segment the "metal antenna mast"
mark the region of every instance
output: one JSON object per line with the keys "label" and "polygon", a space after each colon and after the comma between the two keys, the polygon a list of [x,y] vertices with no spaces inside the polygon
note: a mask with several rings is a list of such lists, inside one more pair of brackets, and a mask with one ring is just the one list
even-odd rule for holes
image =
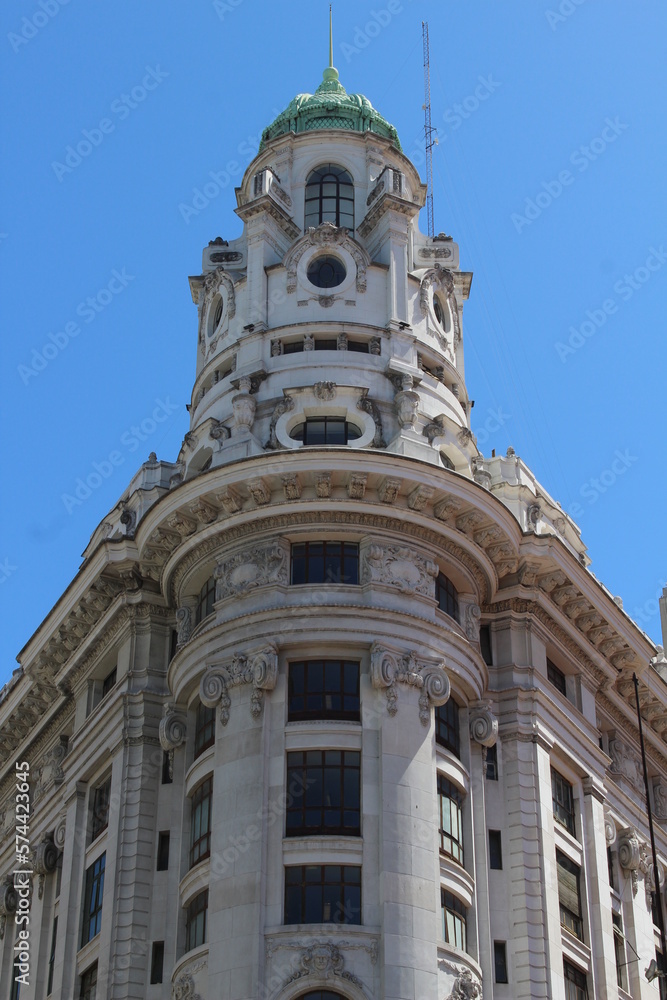
{"label": "metal antenna mast", "polygon": [[425,99],[424,109],[425,115],[425,127],[426,179],[427,187],[426,206],[427,210],[428,230],[429,238],[434,236],[433,178],[432,163],[432,147],[438,142],[433,137],[437,130],[432,127],[431,118],[430,71],[430,58],[428,22],[422,21],[423,41],[423,52]]}

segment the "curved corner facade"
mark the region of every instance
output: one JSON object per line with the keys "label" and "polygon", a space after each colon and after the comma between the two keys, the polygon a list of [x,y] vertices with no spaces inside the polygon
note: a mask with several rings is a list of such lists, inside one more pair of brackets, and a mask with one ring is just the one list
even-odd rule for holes
{"label": "curved corner facade", "polygon": [[[81,571],[19,657],[21,666],[0,699],[1,995],[14,1000],[22,897],[30,898],[32,972],[19,1000],[80,997],[267,1000],[415,1000],[656,997],[643,969],[654,959],[667,853],[667,661],[590,572],[579,531],[516,454],[483,457],[470,428],[471,400],[465,383],[463,309],[472,282],[449,235],[429,239],[417,229],[425,188],[385,119],[337,84],[330,71],[316,101],[303,94],[269,130],[236,195],[243,236],[212,241],[203,253],[202,273],[190,278],[196,372],[183,446],[173,463],[150,457],[91,539]],[[15,763],[22,761],[29,787],[31,866],[24,893],[14,877]],[[645,679],[641,703],[660,871],[651,862],[632,676]]]}

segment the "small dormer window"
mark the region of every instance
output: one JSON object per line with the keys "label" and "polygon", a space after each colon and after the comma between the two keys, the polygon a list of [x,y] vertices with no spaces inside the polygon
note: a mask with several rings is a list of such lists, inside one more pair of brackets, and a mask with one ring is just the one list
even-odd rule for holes
{"label": "small dormer window", "polygon": [[325,222],[329,222],[354,231],[354,189],[351,176],[345,169],[337,165],[328,163],[323,165],[312,171],[307,180],[305,195],[305,212],[304,231],[311,227],[316,227]]}

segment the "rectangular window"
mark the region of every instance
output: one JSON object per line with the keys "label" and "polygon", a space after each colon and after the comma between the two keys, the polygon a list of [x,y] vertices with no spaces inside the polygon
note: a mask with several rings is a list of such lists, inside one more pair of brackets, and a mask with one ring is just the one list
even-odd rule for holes
{"label": "rectangular window", "polygon": [[282,354],[285,355],[295,353],[299,353],[304,351],[304,343],[303,339],[298,341],[282,343]]}
{"label": "rectangular window", "polygon": [[187,908],[186,913],[186,952],[206,943],[206,933],[208,898],[208,889],[197,895]]}
{"label": "rectangular window", "polygon": [[458,591],[450,579],[444,573],[439,573],[436,579],[435,594],[437,604],[440,610],[441,610],[457,621],[459,620],[459,612]]}
{"label": "rectangular window", "polygon": [[347,350],[355,352],[366,353],[370,353],[370,345],[368,341],[358,341],[348,340],[347,345]]}
{"label": "rectangular window", "polygon": [[494,956],[495,982],[501,984],[505,984],[509,982],[508,976],[506,950],[506,942],[494,941]]}
{"label": "rectangular window", "polygon": [[502,859],[502,846],[501,831],[489,829],[488,833],[489,845],[489,865],[490,869],[498,870],[502,870],[503,866]]}
{"label": "rectangular window", "polygon": [[208,778],[197,788],[192,797],[191,806],[190,868],[210,856],[211,824],[212,778]]}
{"label": "rectangular window", "polygon": [[287,789],[286,836],[329,835],[360,836],[360,753],[356,751],[330,750],[313,750],[287,753]]}
{"label": "rectangular window", "polygon": [[334,351],[337,350],[337,338],[316,338],[314,341],[314,350],[330,350]]}
{"label": "rectangular window", "polygon": [[162,765],[161,782],[163,784],[171,784],[173,780],[171,770],[172,760],[169,751],[163,751]]}
{"label": "rectangular window", "polygon": [[212,614],[214,609],[215,593],[216,586],[214,577],[211,577],[205,582],[200,591],[198,603],[195,616],[196,624],[198,624],[211,614]]}
{"label": "rectangular window", "polygon": [[80,984],[79,1000],[95,1000],[97,983],[97,962],[85,971],[81,977]]}
{"label": "rectangular window", "polygon": [[620,914],[612,913],[614,939],[615,957],[617,980],[617,984],[620,988],[625,990],[627,987],[626,966],[625,945],[622,923],[622,919]]}
{"label": "rectangular window", "polygon": [[566,961],[564,961],[565,995],[567,1000],[588,1000],[587,979],[585,973],[581,971]]}
{"label": "rectangular window", "polygon": [[289,663],[288,680],[288,721],[323,719],[334,719],[358,721],[360,717],[360,705],[359,684],[360,666],[358,662],[334,660],[309,660]]}
{"label": "rectangular window", "polygon": [[285,867],[285,924],[320,923],[361,924],[361,868],[357,866],[341,865],[307,865]]}
{"label": "rectangular window", "polygon": [[95,937],[101,929],[101,919],[105,869],[105,854],[103,854],[87,869],[86,876],[83,914],[82,947]]}
{"label": "rectangular window", "polygon": [[480,648],[483,660],[488,665],[493,665],[490,631],[490,625],[482,625],[480,628]]}
{"label": "rectangular window", "polygon": [[571,835],[575,836],[575,825],[573,791],[572,787],[565,778],[552,768],[551,773],[553,811],[555,821],[564,827]]}
{"label": "rectangular window", "polygon": [[455,756],[460,757],[460,739],[459,706],[451,696],[445,704],[435,709],[435,734],[436,742],[452,752]]}
{"label": "rectangular window", "polygon": [[440,829],[440,851],[454,860],[462,866],[464,862],[462,818],[463,793],[455,785],[442,775],[438,774],[437,781],[437,787],[439,799]]}
{"label": "rectangular window", "polygon": [[618,886],[616,880],[614,865],[613,853],[610,847],[608,845],[607,850],[608,871],[609,883],[611,889],[618,891]]}
{"label": "rectangular window", "polygon": [[91,842],[95,840],[108,826],[110,799],[111,776],[93,790],[92,807]]}
{"label": "rectangular window", "polygon": [[210,708],[200,703],[197,710],[195,733],[195,738],[194,759],[201,755],[204,751],[214,745],[215,741],[215,707]]}
{"label": "rectangular window", "polygon": [[547,674],[549,682],[564,696],[566,696],[566,678],[562,671],[549,659],[547,659]]}
{"label": "rectangular window", "polygon": [[157,861],[156,870],[161,871],[168,870],[169,864],[170,840],[170,831],[163,831],[159,833],[158,840]]}
{"label": "rectangular window", "polygon": [[498,780],[498,767],[497,744],[495,744],[487,749],[486,760],[486,779],[496,781]]}
{"label": "rectangular window", "polygon": [[102,698],[104,698],[111,690],[115,685],[117,681],[117,667],[114,667],[112,671],[104,678],[102,685]]}
{"label": "rectangular window", "polygon": [[441,887],[442,931],[445,942],[462,950],[467,951],[467,911],[463,903],[451,893]]}
{"label": "rectangular window", "polygon": [[358,584],[359,548],[358,543],[335,541],[313,541],[291,545],[291,581],[293,585],[312,583],[333,583]]}
{"label": "rectangular window", "polygon": [[567,928],[578,938],[583,941],[583,926],[581,916],[580,878],[580,868],[561,852],[556,850],[557,870],[561,925]]}
{"label": "rectangular window", "polygon": [[163,981],[164,941],[157,941],[152,944],[150,984],[161,984]]}
{"label": "rectangular window", "polygon": [[55,955],[57,939],[58,917],[57,915],[54,919],[51,938],[51,945],[49,954],[47,988],[47,996],[51,995],[53,988],[53,983],[55,960]]}

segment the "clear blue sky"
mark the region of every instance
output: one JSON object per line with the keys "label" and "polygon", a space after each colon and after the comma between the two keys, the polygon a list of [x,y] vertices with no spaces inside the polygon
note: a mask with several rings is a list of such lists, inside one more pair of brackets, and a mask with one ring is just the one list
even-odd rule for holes
{"label": "clear blue sky", "polygon": [[[188,4],[15,0],[3,6],[0,40],[4,78],[3,210],[0,220],[3,293],[4,514],[0,577],[5,606],[0,684],[9,677],[17,654],[72,578],[89,537],[150,451],[174,461],[187,426],[186,409],[195,368],[196,318],[186,278],[201,271],[201,249],[213,238],[239,235],[233,192],[264,128],[296,93],[316,89],[327,57],[328,4],[303,0],[280,6],[254,0],[192,0]],[[665,421],[667,278],[667,212],[665,207],[664,46],[667,10],[658,0],[511,3],[471,0],[465,4],[378,0],[334,4],[334,59],[347,90],[363,92],[397,128],[407,155],[421,151],[423,118],[422,17],[430,24],[433,120],[441,140],[435,152],[435,230],[450,233],[461,245],[462,266],[475,274],[464,326],[468,385],[476,401],[472,422],[483,452],[514,447],[553,496],[577,516],[596,573],[655,640],[660,640],[656,595],[667,580]],[[85,502],[68,510],[61,499],[117,450],[122,459]],[[139,442],[132,428],[150,419],[159,399],[169,416]],[[195,191],[207,184],[211,198],[191,213]]]}

